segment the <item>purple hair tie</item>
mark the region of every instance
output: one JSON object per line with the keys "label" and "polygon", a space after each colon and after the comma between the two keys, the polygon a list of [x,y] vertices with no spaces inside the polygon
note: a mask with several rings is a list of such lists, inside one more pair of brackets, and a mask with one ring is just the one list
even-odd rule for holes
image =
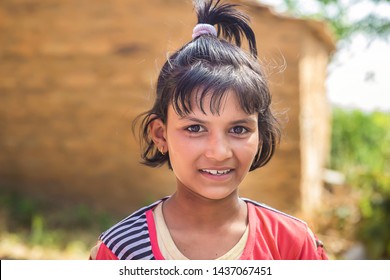
{"label": "purple hair tie", "polygon": [[209,24],[197,24],[194,28],[193,30],[192,39],[194,39],[200,36],[205,34],[209,34],[217,37],[217,32],[214,26]]}

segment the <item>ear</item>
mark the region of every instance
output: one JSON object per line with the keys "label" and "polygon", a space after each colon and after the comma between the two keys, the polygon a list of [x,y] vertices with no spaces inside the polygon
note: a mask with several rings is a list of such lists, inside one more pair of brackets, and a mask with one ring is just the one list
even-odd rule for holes
{"label": "ear", "polygon": [[166,126],[163,121],[159,118],[154,119],[149,125],[150,133],[150,135],[155,145],[159,151],[164,155],[167,151],[166,130]]}

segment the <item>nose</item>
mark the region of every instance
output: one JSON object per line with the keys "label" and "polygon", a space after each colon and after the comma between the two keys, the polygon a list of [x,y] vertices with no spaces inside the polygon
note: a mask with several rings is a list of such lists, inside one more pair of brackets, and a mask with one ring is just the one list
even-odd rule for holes
{"label": "nose", "polygon": [[227,137],[224,133],[216,133],[214,134],[209,136],[209,137],[206,148],[205,155],[207,158],[212,159],[218,161],[222,161],[232,157],[233,153],[231,145],[228,138]]}

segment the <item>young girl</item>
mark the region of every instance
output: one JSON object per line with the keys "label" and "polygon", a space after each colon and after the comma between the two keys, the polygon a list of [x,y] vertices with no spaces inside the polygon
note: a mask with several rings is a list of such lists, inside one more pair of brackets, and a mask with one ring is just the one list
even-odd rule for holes
{"label": "young girl", "polygon": [[[156,167],[167,163],[174,173],[177,181],[177,189],[175,193],[135,212],[103,233],[91,253],[91,259],[234,259],[327,259],[322,246],[304,222],[269,207],[239,196],[238,188],[247,173],[265,165],[272,157],[280,135],[276,119],[270,109],[271,98],[265,77],[257,60],[257,48],[254,34],[245,15],[236,10],[236,5],[222,4],[218,1],[208,0],[196,7],[198,22],[193,31],[192,40],[172,55],[162,68],[157,83],[157,95],[153,108],[141,116],[141,133],[143,141],[143,160],[146,165]],[[244,36],[249,43],[249,53],[240,48]]]}

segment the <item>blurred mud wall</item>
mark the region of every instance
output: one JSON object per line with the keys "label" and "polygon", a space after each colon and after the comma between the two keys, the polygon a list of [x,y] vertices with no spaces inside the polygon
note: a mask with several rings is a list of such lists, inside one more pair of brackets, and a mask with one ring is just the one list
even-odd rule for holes
{"label": "blurred mud wall", "polygon": [[[131,121],[138,114],[148,109],[153,101],[155,80],[168,52],[173,51],[190,39],[195,20],[190,0],[153,0],[147,1],[125,0],[101,1],[71,0],[2,0],[0,4],[0,188],[4,190],[16,190],[29,195],[42,195],[50,199],[88,203],[101,209],[128,212],[175,190],[175,180],[168,168],[152,169],[139,165],[139,148],[131,132]],[[276,110],[286,112],[280,116],[284,121],[284,137],[276,155],[269,165],[250,174],[242,185],[241,195],[255,199],[288,212],[308,211],[319,202],[322,184],[322,170],[326,160],[329,139],[329,118],[325,87],[326,69],[329,57],[334,48],[333,42],[324,24],[276,15],[266,7],[250,1],[235,1],[245,5],[243,9],[250,14],[258,40],[260,57],[269,72]]]}

